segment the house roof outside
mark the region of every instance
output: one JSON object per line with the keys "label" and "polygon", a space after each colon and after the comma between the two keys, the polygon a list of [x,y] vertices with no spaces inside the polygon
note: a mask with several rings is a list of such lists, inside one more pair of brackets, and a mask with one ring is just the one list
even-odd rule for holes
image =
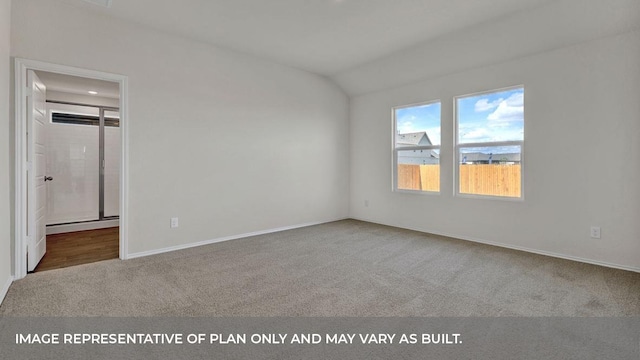
{"label": "house roof outside", "polygon": [[398,155],[398,164],[413,165],[418,165],[439,164],[439,155],[435,153],[431,150],[410,150],[406,151],[400,151]]}
{"label": "house roof outside", "polygon": [[432,145],[432,144],[426,132],[419,132],[400,134],[396,134],[396,146],[428,146]]}
{"label": "house roof outside", "polygon": [[488,154],[476,152],[477,153],[467,153],[461,154],[460,163],[477,163],[475,162],[483,163],[488,163],[491,156],[491,161],[497,163],[502,162],[515,162],[519,163],[521,160],[521,154],[519,153],[492,154]]}

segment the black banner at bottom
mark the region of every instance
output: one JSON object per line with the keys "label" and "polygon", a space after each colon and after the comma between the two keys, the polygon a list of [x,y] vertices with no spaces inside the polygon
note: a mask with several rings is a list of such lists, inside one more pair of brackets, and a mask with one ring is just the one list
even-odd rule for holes
{"label": "black banner at bottom", "polygon": [[0,359],[633,359],[640,360],[640,318],[387,318],[229,317],[189,318],[110,318],[98,317],[78,318],[0,317]]}

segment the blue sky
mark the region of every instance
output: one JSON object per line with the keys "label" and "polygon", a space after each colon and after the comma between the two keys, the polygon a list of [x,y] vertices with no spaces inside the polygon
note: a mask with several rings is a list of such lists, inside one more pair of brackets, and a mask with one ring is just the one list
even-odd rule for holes
{"label": "blue sky", "polygon": [[401,134],[408,133],[426,131],[433,145],[440,145],[440,122],[441,104],[438,102],[429,104],[410,107],[400,108],[395,110],[397,128],[397,132]]}
{"label": "blue sky", "polygon": [[[524,88],[518,88],[503,91],[472,96],[457,99],[456,103],[459,119],[459,143],[462,144],[501,141],[523,141],[524,119]],[[438,102],[429,104],[396,109],[397,133],[406,133],[426,131],[433,144],[441,145],[441,133],[440,120],[441,104]],[[518,152],[520,148],[508,147],[499,148],[474,148],[486,152],[502,153],[507,152]]]}
{"label": "blue sky", "polygon": [[518,141],[523,140],[524,120],[524,89],[520,88],[500,92],[466,97],[457,99],[457,107],[459,124],[458,139],[459,144],[501,141]]}

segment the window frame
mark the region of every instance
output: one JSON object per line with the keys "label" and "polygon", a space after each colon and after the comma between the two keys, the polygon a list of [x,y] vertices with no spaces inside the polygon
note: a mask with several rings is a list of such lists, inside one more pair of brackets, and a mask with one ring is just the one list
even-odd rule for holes
{"label": "window frame", "polygon": [[[523,106],[523,139],[515,141],[479,142],[459,144],[459,126],[458,99],[480,96],[481,95],[497,93],[511,90],[522,89],[525,93],[525,86],[521,84],[501,88],[477,92],[453,97],[454,117],[453,121],[454,129],[454,154],[453,158],[454,176],[454,196],[464,198],[487,199],[506,201],[513,201],[520,202],[524,201],[525,195],[524,186],[525,152],[524,148],[526,132],[526,106]],[[466,148],[489,147],[502,147],[505,146],[520,146],[520,196],[516,197],[493,195],[462,193],[460,191],[460,150]]]}
{"label": "window frame", "polygon": [[[440,191],[429,191],[405,189],[398,189],[398,151],[417,150],[440,150],[440,155],[441,153],[442,139],[440,139],[440,145],[418,146],[408,146],[398,148],[396,144],[397,136],[397,121],[396,114],[397,110],[407,108],[432,105],[433,104],[440,104],[440,129],[442,132],[442,101],[439,99],[402,105],[395,106],[391,108],[392,116],[392,165],[392,192],[431,195],[437,195],[441,194],[442,178],[442,174],[441,172],[438,180]],[[438,166],[441,166],[440,158],[438,158]]]}

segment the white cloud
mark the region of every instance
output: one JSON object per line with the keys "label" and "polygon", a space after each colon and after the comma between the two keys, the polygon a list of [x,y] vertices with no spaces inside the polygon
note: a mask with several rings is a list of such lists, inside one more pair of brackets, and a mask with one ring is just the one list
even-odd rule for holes
{"label": "white cloud", "polygon": [[514,141],[523,140],[523,130],[519,129],[512,129],[504,130],[500,130],[495,132],[495,133],[493,141]]}
{"label": "white cloud", "polygon": [[510,123],[506,122],[491,122],[487,125],[491,128],[496,129],[502,128],[506,128],[510,126]]}
{"label": "white cloud", "polygon": [[440,127],[434,127],[432,128],[425,129],[433,145],[440,145],[441,131]]}
{"label": "white cloud", "polygon": [[485,128],[478,128],[469,132],[462,134],[462,139],[469,140],[477,140],[482,139],[484,140],[488,138],[490,134],[488,130]]}
{"label": "white cloud", "polygon": [[490,114],[487,118],[489,121],[500,122],[505,122],[522,121],[524,116],[524,95],[521,91],[513,94],[505,100],[501,100],[495,111]]}
{"label": "white cloud", "polygon": [[524,104],[524,93],[522,92],[518,92],[513,94],[505,101],[511,106],[523,106]]}
{"label": "white cloud", "polygon": [[417,130],[415,130],[413,122],[409,121],[404,121],[399,124],[398,125],[398,133],[402,134],[407,133],[417,132]]}
{"label": "white cloud", "polygon": [[482,112],[486,111],[491,110],[497,107],[504,99],[501,98],[493,101],[494,102],[489,102],[488,98],[484,98],[477,101],[474,108],[475,112]]}

